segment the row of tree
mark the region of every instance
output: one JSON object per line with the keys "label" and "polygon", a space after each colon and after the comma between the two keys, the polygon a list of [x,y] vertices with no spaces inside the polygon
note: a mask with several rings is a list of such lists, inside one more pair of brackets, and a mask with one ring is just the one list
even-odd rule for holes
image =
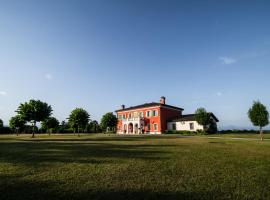
{"label": "row of tree", "polygon": [[[11,118],[9,122],[9,126],[12,130],[18,134],[24,131],[29,128],[29,123],[32,130],[32,137],[36,137],[34,136],[38,129],[36,124],[41,121],[41,126],[40,130],[50,133],[68,130],[72,130],[75,134],[76,133],[89,132],[93,131],[94,132],[109,131],[114,131],[117,124],[117,120],[116,116],[111,113],[107,113],[102,117],[100,125],[96,120],[90,120],[90,114],[85,110],[81,108],[77,108],[72,111],[69,116],[68,122],[62,121],[60,125],[59,121],[54,117],[52,117],[52,107],[45,102],[38,100],[31,99],[29,102],[21,103],[16,111],[17,115]],[[0,118],[0,128],[3,127],[3,122]]]}
{"label": "row of tree", "polygon": [[[269,113],[265,105],[264,105],[259,101],[254,101],[253,105],[252,106],[249,110],[248,112],[248,116],[253,125],[259,127],[260,133],[260,137],[263,142],[263,127],[267,126],[269,123]],[[211,113],[208,113],[204,108],[200,108],[196,110],[195,116],[196,120],[199,124],[204,126],[206,131],[209,132],[216,132],[217,128],[216,125],[211,117]]]}

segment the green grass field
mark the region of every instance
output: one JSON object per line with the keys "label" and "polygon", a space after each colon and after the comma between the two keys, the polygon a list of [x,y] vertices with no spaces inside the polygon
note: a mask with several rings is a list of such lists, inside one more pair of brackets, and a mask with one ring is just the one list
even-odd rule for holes
{"label": "green grass field", "polygon": [[184,137],[173,135],[151,136],[130,136],[104,135],[85,135],[78,137],[73,135],[41,136],[37,135],[37,139],[31,139],[29,135],[17,136],[10,136],[4,135],[0,136],[0,200],[15,199],[270,199],[270,141],[267,140],[263,142],[253,140],[211,139],[204,137]]}

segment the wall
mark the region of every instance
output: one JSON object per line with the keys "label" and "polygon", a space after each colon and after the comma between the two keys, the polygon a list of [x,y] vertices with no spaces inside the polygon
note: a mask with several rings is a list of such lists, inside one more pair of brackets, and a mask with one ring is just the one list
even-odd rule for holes
{"label": "wall", "polygon": [[[175,123],[176,125],[176,130],[185,130],[192,131],[203,130],[203,126],[201,125],[199,125],[197,121],[181,121],[177,122],[169,122],[167,123],[168,129],[169,130],[173,130],[173,125],[171,125]],[[190,123],[193,123],[194,125],[194,130],[190,130]]]}
{"label": "wall", "polygon": [[162,132],[166,130],[168,130],[167,125],[167,121],[171,120],[178,117],[181,117],[182,113],[182,111],[174,109],[163,107],[160,108],[161,112],[161,130]]}

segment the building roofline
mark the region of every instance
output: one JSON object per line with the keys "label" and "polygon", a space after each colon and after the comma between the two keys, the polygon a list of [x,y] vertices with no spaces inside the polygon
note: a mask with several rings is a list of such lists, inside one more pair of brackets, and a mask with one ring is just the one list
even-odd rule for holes
{"label": "building roofline", "polygon": [[[185,114],[187,115],[183,115],[172,120],[169,120],[173,122],[184,121],[191,121],[195,120],[195,115],[197,114]],[[209,113],[213,119],[217,122],[219,122],[219,119],[211,112],[209,112]]]}
{"label": "building roofline", "polygon": [[164,107],[175,109],[181,111],[185,110],[183,108],[179,108],[179,107],[169,105],[160,103],[153,102],[151,103],[147,103],[135,106],[132,106],[127,108],[116,110],[115,112],[127,111],[132,110],[143,108],[151,107],[155,106],[159,106]]}

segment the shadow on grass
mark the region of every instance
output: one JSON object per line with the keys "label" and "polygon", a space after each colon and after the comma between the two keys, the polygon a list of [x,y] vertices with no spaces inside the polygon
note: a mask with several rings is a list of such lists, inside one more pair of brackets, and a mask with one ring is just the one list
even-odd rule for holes
{"label": "shadow on grass", "polygon": [[112,199],[123,200],[130,199],[128,200],[142,199],[146,200],[151,199],[151,200],[156,199],[196,199],[212,199],[214,193],[200,192],[177,192],[163,191],[155,192],[155,191],[140,189],[142,190],[132,189],[102,189],[98,190],[98,189],[85,188],[81,190],[73,188],[70,190],[67,188],[60,187],[62,183],[54,181],[37,181],[35,182],[31,181],[27,181],[21,178],[16,177],[16,179],[13,177],[0,176],[1,181],[0,184],[0,199],[7,200],[18,200],[22,199],[33,200],[44,200],[51,199],[49,200],[64,199],[71,200],[88,199],[94,200],[97,199]]}
{"label": "shadow on grass", "polygon": [[136,144],[132,145],[126,144],[99,143],[98,141],[89,143],[81,143],[77,141],[72,142],[68,142],[65,140],[61,140],[62,142],[47,142],[41,141],[9,142],[1,143],[0,148],[0,161],[19,164],[30,165],[41,165],[45,162],[51,163],[51,162],[74,163],[90,163],[94,164],[103,163],[115,162],[115,160],[120,162],[119,159],[128,159],[132,158],[150,160],[156,160],[165,159],[167,153],[159,150],[163,145],[140,144]]}

